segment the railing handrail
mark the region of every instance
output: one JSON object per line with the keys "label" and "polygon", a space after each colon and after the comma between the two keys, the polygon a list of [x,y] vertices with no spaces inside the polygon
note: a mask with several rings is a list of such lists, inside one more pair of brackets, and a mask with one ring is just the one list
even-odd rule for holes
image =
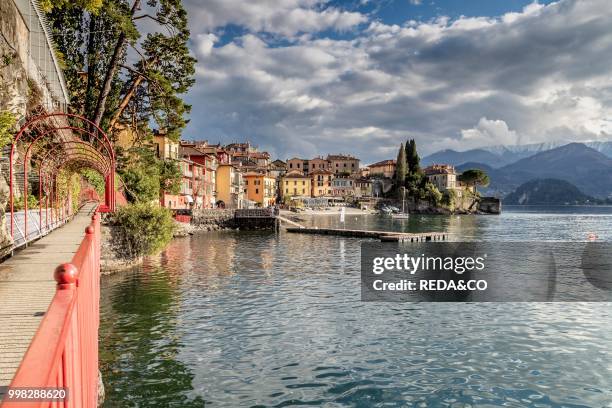
{"label": "railing handrail", "polygon": [[[54,276],[57,283],[57,290],[43,319],[10,385],[11,388],[20,388],[63,387],[68,389],[68,399],[64,402],[36,402],[28,403],[28,407],[36,408],[51,407],[85,407],[96,406],[97,396],[97,388],[98,356],[97,343],[99,320],[99,266],[100,244],[100,216],[97,211],[92,217],[92,223],[85,228],[85,235],[70,264],[62,264],[56,268]],[[24,408],[23,402],[3,402],[2,408]]]}

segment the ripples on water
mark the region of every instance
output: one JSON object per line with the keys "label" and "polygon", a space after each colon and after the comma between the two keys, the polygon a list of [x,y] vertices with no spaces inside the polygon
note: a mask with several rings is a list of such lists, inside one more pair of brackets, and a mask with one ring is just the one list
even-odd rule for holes
{"label": "ripples on water", "polygon": [[[334,237],[228,231],[175,240],[165,252],[132,271],[107,277],[102,282],[101,363],[107,391],[106,407],[204,407],[298,406],[454,406],[606,407],[612,405],[612,330],[609,303],[550,304],[360,303],[359,240]],[[413,217],[406,225],[374,217],[347,218],[351,226],[445,230],[474,239],[583,239],[586,232],[595,232],[601,239],[612,240],[612,215],[517,214],[508,212],[500,217]],[[318,225],[335,225],[335,216],[317,220]]]}

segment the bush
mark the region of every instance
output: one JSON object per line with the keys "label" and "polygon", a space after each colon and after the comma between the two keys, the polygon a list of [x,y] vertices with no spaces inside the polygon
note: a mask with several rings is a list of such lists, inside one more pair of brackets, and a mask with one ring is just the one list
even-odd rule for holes
{"label": "bush", "polygon": [[457,194],[454,190],[448,190],[443,193],[441,203],[443,205],[449,209],[452,210],[454,209],[456,204]]}
{"label": "bush", "polygon": [[125,206],[120,208],[111,216],[110,223],[120,231],[119,244],[133,257],[139,257],[156,253],[163,249],[172,239],[175,228],[175,224],[172,218],[172,214],[168,209],[148,203],[139,203]]}
{"label": "bush", "polygon": [[[29,210],[38,209],[39,207],[38,198],[33,195],[29,193],[27,202]],[[23,196],[19,197],[15,197],[13,203],[14,211],[19,211],[24,210],[24,200]],[[9,212],[10,210],[10,198],[8,202],[7,200],[6,211]]]}

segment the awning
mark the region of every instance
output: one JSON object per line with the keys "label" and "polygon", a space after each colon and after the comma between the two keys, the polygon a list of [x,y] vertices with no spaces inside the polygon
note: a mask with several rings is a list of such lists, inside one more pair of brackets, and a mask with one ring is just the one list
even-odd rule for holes
{"label": "awning", "polygon": [[193,203],[194,201],[191,195],[186,195],[185,198],[186,202],[189,203]]}

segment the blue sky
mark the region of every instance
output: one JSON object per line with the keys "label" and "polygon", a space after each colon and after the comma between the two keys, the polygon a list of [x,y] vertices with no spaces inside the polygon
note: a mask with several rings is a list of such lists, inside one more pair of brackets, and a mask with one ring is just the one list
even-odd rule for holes
{"label": "blue sky", "polygon": [[198,59],[196,84],[186,98],[194,106],[184,138],[228,142],[247,139],[280,158],[333,153],[354,153],[367,162],[393,157],[400,142],[415,137],[423,155],[444,148],[463,150],[484,145],[532,143],[550,141],[608,140],[612,131],[612,85],[610,65],[612,61],[612,10],[606,0],[561,0],[557,2],[509,0],[376,0],[186,0],[192,34],[190,47]]}

